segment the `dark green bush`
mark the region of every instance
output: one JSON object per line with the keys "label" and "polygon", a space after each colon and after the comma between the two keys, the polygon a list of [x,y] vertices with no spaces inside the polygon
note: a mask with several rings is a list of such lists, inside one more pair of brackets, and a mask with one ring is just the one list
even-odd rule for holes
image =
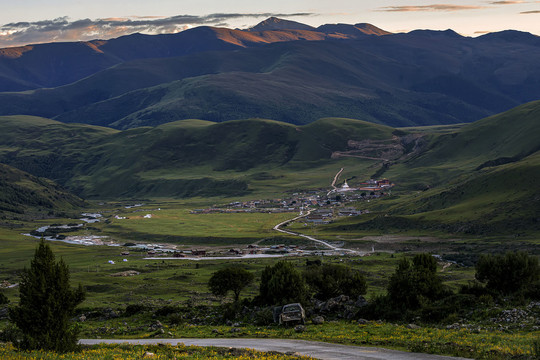
{"label": "dark green bush", "polygon": [[344,265],[332,264],[324,264],[320,266],[316,265],[309,265],[304,272],[304,278],[314,294],[314,297],[321,300],[326,300],[341,295],[346,295],[355,298],[366,293],[367,285],[365,277],[358,271]]}

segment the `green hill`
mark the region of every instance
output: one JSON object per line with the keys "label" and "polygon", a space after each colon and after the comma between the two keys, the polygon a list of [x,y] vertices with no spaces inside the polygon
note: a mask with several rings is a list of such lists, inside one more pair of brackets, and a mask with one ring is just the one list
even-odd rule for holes
{"label": "green hill", "polygon": [[[540,128],[538,124],[540,117],[540,102],[533,102],[499,115],[464,126],[454,132],[430,135],[430,142],[419,155],[392,166],[385,174],[395,180],[401,187],[409,189],[409,193],[403,192],[396,198],[382,201],[373,207],[377,214],[368,219],[357,219],[354,224],[340,225],[341,230],[364,229],[425,229],[476,234],[516,234],[540,229],[540,199],[537,182],[540,177]],[[424,190],[419,192],[414,189]]]}
{"label": "green hill", "polygon": [[533,230],[538,228],[539,199],[535,182],[540,176],[540,129],[537,125],[540,113],[540,102],[532,102],[502,114],[470,124],[459,126],[396,129],[363,121],[339,118],[324,118],[307,125],[297,126],[272,120],[258,119],[239,120],[217,123],[193,119],[174,122],[154,127],[143,127],[121,131],[81,124],[66,124],[51,120],[31,117],[0,117],[0,162],[56,181],[78,195],[87,198],[111,199],[132,198],[170,198],[226,196],[257,198],[279,196],[285,192],[328,188],[334,174],[342,167],[346,169],[343,176],[365,180],[374,174],[387,177],[397,184],[392,197],[369,204],[373,215],[348,220],[333,227],[342,231],[361,229],[423,229],[480,234],[518,232],[522,229]]}
{"label": "green hill", "polygon": [[39,178],[4,164],[0,164],[0,219],[22,218],[30,214],[42,213],[47,216],[66,210],[70,210],[84,206],[85,202],[81,199],[71,194],[57,184],[50,180],[43,178]]}
{"label": "green hill", "polygon": [[123,131],[78,124],[66,124],[35,117],[0,117],[3,132],[0,136],[0,160],[36,175],[49,177],[81,196],[92,198],[143,197],[238,196],[254,191],[278,193],[296,186],[310,188],[327,186],[342,162],[347,163],[350,168],[367,173],[366,169],[378,161],[344,158],[332,159],[334,152],[348,150],[348,142],[372,139],[393,139],[392,128],[351,119],[322,119],[306,126],[297,127],[286,123],[260,119],[241,120],[218,123],[196,120],[185,120],[166,124],[154,128],[144,127]]}

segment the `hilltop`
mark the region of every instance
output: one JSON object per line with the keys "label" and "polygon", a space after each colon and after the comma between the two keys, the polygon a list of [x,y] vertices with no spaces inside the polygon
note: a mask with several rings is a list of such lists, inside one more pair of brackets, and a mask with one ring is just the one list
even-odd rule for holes
{"label": "hilltop", "polygon": [[[217,122],[258,117],[300,125],[325,117],[354,118],[395,127],[471,122],[540,98],[540,71],[536,65],[540,59],[540,48],[535,36],[526,33],[504,32],[473,38],[464,37],[452,31],[415,31],[405,34],[390,34],[369,24],[331,24],[308,30],[298,24],[274,19],[256,31],[257,27],[247,30],[201,27],[170,35],[150,36],[137,34],[110,40],[84,43],[46,44],[0,50],[0,77],[7,83],[21,85],[0,87],[0,115],[29,115],[45,117],[68,123],[77,122],[122,129],[156,125],[184,119],[196,118]],[[274,29],[269,24],[279,24],[293,29]]]}

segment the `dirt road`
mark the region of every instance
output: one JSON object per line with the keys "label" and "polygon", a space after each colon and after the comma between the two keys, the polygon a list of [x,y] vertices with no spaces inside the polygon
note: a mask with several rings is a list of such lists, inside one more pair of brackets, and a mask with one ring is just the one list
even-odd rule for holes
{"label": "dirt road", "polygon": [[319,342],[299,340],[267,339],[242,339],[236,338],[234,339],[146,339],[116,340],[94,339],[83,339],[79,341],[82,344],[92,345],[101,343],[112,344],[122,343],[137,344],[168,344],[175,345],[181,343],[188,345],[204,346],[227,347],[246,348],[255,349],[261,351],[277,351],[282,353],[293,352],[319,359],[326,360],[438,360],[465,359],[460,358],[417,353],[411,353],[377,348],[349,346]]}

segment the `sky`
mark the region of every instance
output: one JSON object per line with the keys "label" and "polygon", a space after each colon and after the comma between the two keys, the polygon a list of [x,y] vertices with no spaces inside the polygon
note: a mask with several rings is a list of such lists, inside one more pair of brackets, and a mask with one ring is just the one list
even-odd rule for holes
{"label": "sky", "polygon": [[358,0],[279,0],[267,1],[245,0],[65,0],[0,0],[0,48],[47,42],[72,41],[113,38],[137,32],[148,34],[173,33],[201,25],[218,26],[234,28],[248,28],[269,17],[274,16],[315,26],[331,23],[370,23],[389,32],[406,32],[418,29],[444,30],[451,29],[465,36],[478,36],[486,33],[510,29],[524,31],[540,35],[540,0],[380,0],[376,1]]}

